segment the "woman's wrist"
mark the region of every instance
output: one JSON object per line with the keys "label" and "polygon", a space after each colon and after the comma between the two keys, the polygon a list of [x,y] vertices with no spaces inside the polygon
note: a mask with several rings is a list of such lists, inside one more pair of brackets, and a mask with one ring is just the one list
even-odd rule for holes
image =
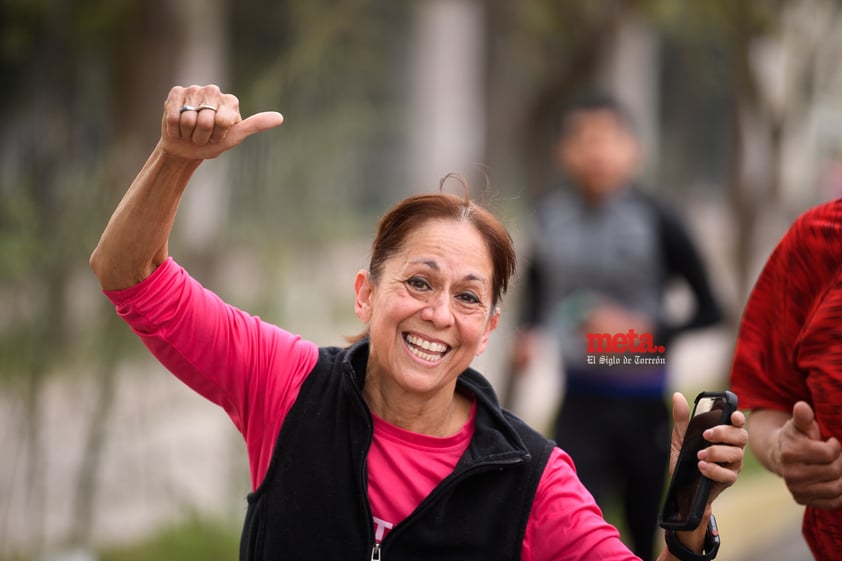
{"label": "woman's wrist", "polygon": [[719,535],[715,517],[708,512],[703,520],[708,520],[707,524],[702,524],[694,531],[681,531],[667,530],[665,535],[667,548],[672,555],[682,561],[709,561],[716,557],[719,547]]}
{"label": "woman's wrist", "polygon": [[167,148],[166,144],[163,139],[160,139],[154,148],[150,159],[158,158],[162,164],[173,169],[182,169],[192,174],[195,169],[199,167],[204,160],[200,158],[189,157],[178,153]]}

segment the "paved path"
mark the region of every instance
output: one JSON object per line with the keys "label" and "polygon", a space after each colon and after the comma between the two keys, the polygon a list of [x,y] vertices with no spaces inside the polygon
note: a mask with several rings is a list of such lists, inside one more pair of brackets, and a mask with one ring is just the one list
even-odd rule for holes
{"label": "paved path", "polygon": [[801,520],[803,509],[793,502],[782,481],[774,475],[767,473],[757,473],[741,479],[715,502],[714,507],[722,539],[721,553],[717,557],[717,561],[814,561],[801,535]]}

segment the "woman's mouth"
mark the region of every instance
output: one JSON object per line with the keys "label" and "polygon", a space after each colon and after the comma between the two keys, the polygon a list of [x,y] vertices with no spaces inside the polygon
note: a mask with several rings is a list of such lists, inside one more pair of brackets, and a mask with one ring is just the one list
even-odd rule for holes
{"label": "woman's mouth", "polygon": [[415,356],[427,362],[435,362],[441,360],[446,353],[450,350],[449,346],[441,343],[426,340],[416,335],[404,334],[404,339],[410,352]]}

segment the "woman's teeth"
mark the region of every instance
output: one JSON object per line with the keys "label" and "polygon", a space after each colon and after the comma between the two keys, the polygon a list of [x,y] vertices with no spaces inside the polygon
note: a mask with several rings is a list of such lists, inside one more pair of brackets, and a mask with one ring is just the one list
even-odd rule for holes
{"label": "woman's teeth", "polygon": [[447,352],[449,346],[439,343],[428,341],[412,335],[407,335],[405,339],[409,345],[410,352],[421,359],[432,362],[438,360]]}

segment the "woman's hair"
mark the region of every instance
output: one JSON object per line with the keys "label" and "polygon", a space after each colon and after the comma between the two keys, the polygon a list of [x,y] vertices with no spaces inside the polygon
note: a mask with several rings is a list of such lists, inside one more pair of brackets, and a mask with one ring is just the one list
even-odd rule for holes
{"label": "woman's hair", "polygon": [[470,200],[467,181],[459,174],[449,174],[440,181],[440,189],[449,180],[455,180],[462,185],[465,194],[461,196],[441,191],[410,196],[397,203],[380,218],[372,245],[369,272],[373,283],[378,284],[386,262],[402,250],[408,237],[432,220],[450,220],[473,225],[485,241],[492,263],[492,309],[496,307],[506,292],[516,267],[516,256],[512,239],[504,225],[490,211]]}
{"label": "woman's hair", "polygon": [[449,174],[441,180],[441,186],[450,179],[458,181],[465,191],[463,196],[443,192],[414,195],[404,199],[394,206],[380,219],[372,245],[369,272],[375,284],[379,281],[385,262],[403,249],[404,243],[411,234],[432,220],[450,220],[474,225],[484,240],[490,254],[493,268],[492,287],[492,305],[496,306],[508,289],[509,280],[515,272],[516,258],[513,242],[506,228],[491,212],[469,199],[467,180],[456,174]]}

